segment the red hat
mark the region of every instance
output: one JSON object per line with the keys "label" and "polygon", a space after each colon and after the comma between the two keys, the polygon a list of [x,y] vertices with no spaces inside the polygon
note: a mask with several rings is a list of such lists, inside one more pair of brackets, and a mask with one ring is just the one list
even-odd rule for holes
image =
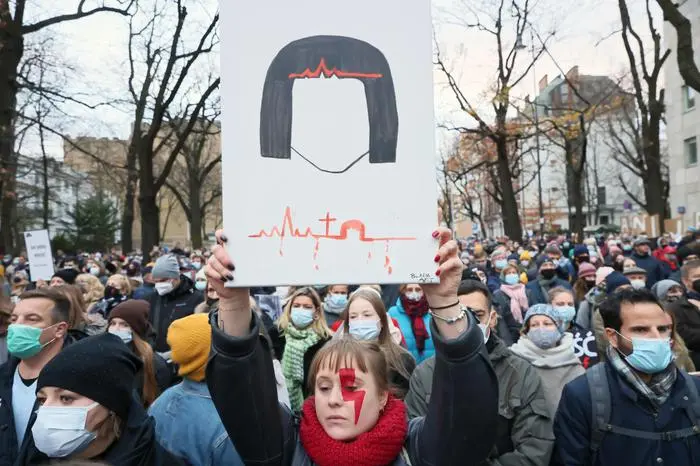
{"label": "red hat", "polygon": [[578,273],[578,277],[581,278],[591,277],[595,277],[596,273],[596,267],[589,263],[583,263],[579,265]]}

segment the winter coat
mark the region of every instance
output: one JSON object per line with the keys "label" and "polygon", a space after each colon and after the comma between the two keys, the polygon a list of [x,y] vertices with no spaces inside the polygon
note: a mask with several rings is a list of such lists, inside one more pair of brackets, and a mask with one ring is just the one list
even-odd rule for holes
{"label": "winter coat", "polygon": [[[103,455],[92,460],[98,461],[117,466],[185,466],[184,462],[168,452],[156,441],[155,430],[155,420],[147,415],[140,402],[134,397],[126,420],[122,425],[119,438],[109,447]],[[31,431],[28,431],[17,461],[16,466],[27,466],[41,464],[48,461],[47,457],[37,449],[34,443]]]}
{"label": "winter coat", "polygon": [[[571,382],[564,388],[554,424],[554,430],[559,455],[567,466],[581,465],[592,466],[652,465],[696,466],[700,455],[700,436],[696,435],[687,438],[667,441],[633,438],[612,433],[605,433],[601,441],[597,462],[591,463],[592,404],[589,383],[584,375]],[[683,377],[677,377],[669,398],[657,411],[646,398],[642,396],[606,362],[605,367],[609,387],[611,406],[610,425],[649,432],[664,432],[694,427],[683,406],[688,402],[688,391]],[[700,391],[700,378],[691,377],[695,382],[698,391]]]}
{"label": "winter coat", "polygon": [[419,363],[428,358],[434,355],[435,350],[431,332],[431,317],[428,312],[423,318],[429,337],[425,341],[424,351],[419,352],[416,346],[416,342],[411,323],[411,319],[406,313],[401,303],[400,297],[398,298],[395,305],[389,309],[389,313],[390,317],[396,320],[403,335],[406,343],[406,348],[414,357],[417,363]]}
{"label": "winter coat", "polygon": [[[554,438],[552,430],[553,417],[548,412],[540,379],[534,367],[524,359],[513,354],[497,337],[491,336],[486,344],[490,361],[498,378],[499,407],[498,434],[487,464],[507,466],[547,466],[554,447]],[[431,358],[418,365],[411,378],[411,387],[405,401],[410,418],[426,416],[431,395],[433,374],[435,369],[435,358]]]}
{"label": "winter coat", "polygon": [[172,322],[183,317],[193,314],[196,306],[204,300],[203,294],[194,289],[194,285],[191,279],[181,274],[179,286],[167,295],[161,296],[157,293],[153,294],[150,299],[150,307],[149,320],[156,334],[154,349],[161,354],[169,351],[169,346],[167,342],[167,330]]}
{"label": "winter coat", "polygon": [[524,358],[534,365],[542,381],[542,384],[549,414],[554,418],[563,388],[566,384],[586,372],[573,350],[573,335],[565,333],[558,346],[545,350],[538,347],[524,335],[511,349],[513,353]]}
{"label": "winter coat", "polygon": [[[508,329],[510,334],[508,340],[513,343],[517,342],[520,337],[521,324],[517,322],[511,311],[510,304],[511,298],[499,289],[496,293],[493,294],[493,304],[502,321],[504,322]],[[529,291],[526,285],[525,287],[525,291],[529,304],[530,300]],[[525,315],[527,310],[523,310],[523,318]],[[499,336],[501,335],[502,327],[499,330]],[[501,338],[507,342],[506,338]]]}
{"label": "winter coat", "polygon": [[[12,389],[15,372],[21,360],[11,356],[6,363],[0,366],[0,466],[13,466],[19,452],[17,435],[16,435],[14,415],[12,405]],[[64,341],[64,346],[72,343],[86,336],[81,332],[71,330],[66,337]],[[39,402],[35,402],[33,413],[28,421],[27,432],[30,431],[36,417],[35,413]],[[28,435],[25,435],[23,445],[27,443]]]}
{"label": "winter coat", "polygon": [[579,305],[575,320],[576,324],[582,328],[592,330],[593,328],[593,316],[594,312],[606,296],[605,292],[596,287],[590,290],[586,293],[585,298]]}
{"label": "winter coat", "polygon": [[637,266],[645,270],[647,273],[646,287],[650,290],[653,285],[667,277],[661,262],[653,256],[649,255],[641,256],[634,252],[630,256],[635,262]]}
{"label": "winter coat", "polygon": [[547,285],[540,283],[539,279],[529,282],[526,286],[526,291],[528,298],[528,302],[530,306],[537,304],[549,304],[550,302],[548,291],[554,288],[561,287],[571,291],[572,288],[570,283],[560,278],[555,278]]}
{"label": "winter coat", "polygon": [[[474,317],[470,316],[469,328],[456,339],[442,340],[433,322],[432,333],[437,354],[434,381],[436,389],[429,404],[427,417],[413,420],[409,424],[405,446],[412,465],[436,465],[479,464],[487,457],[495,440],[497,423],[498,386],[496,377],[483,348],[483,335]],[[271,358],[267,340],[259,336],[261,324],[259,318],[254,318],[249,335],[236,338],[223,333],[218,327],[216,315],[212,315],[212,353],[207,367],[206,378],[215,406],[232,441],[245,464],[260,466],[312,466],[311,461],[299,440],[298,427],[289,410],[278,405]],[[405,466],[406,462],[400,456],[394,461],[393,466]]]}

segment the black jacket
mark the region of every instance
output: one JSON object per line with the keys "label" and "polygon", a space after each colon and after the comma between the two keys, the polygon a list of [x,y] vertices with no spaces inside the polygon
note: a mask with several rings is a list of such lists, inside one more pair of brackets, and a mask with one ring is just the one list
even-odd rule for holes
{"label": "black jacket", "polygon": [[[498,407],[498,382],[483,345],[483,335],[474,318],[470,316],[469,330],[454,340],[443,340],[433,321],[432,333],[436,350],[435,387],[426,418],[415,419],[410,423],[405,445],[413,465],[475,465],[486,459],[496,438]],[[212,351],[207,368],[206,379],[215,405],[225,427],[245,464],[260,466],[291,466],[310,465],[311,462],[298,441],[297,427],[291,413],[279,406],[270,350],[265,339],[259,337],[261,321],[254,317],[248,336],[240,338],[229,336],[218,328],[216,315],[212,315]],[[393,464],[406,464],[402,459],[398,458]]]}
{"label": "black jacket", "polygon": [[196,306],[204,300],[203,295],[198,291],[194,289],[194,284],[188,277],[181,275],[179,286],[169,294],[161,296],[157,293],[153,294],[150,299],[150,309],[149,320],[156,334],[154,349],[158,352],[166,352],[170,350],[167,340],[167,332],[168,328],[173,321],[187,316],[193,314]]}
{"label": "black jacket", "polygon": [[[185,462],[168,452],[157,443],[155,432],[155,420],[147,415],[139,400],[134,397],[129,412],[126,422],[122,425],[120,437],[108,448],[104,454],[94,460],[117,466],[185,466]],[[40,464],[48,460],[46,456],[38,450],[34,444],[32,435],[30,430],[23,445],[17,461],[16,466],[25,466]]]}
{"label": "black jacket", "polygon": [[[158,393],[161,394],[168,388],[173,385],[176,377],[173,366],[169,365],[161,356],[154,352],[153,359],[153,368],[158,389]],[[141,399],[143,395],[144,373],[142,368],[138,373],[135,380],[135,389],[140,399]]]}

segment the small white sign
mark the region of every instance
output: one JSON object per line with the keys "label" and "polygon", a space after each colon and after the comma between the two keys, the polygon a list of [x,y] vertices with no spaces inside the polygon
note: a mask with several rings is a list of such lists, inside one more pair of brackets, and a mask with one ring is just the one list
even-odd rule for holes
{"label": "small white sign", "polygon": [[31,281],[35,282],[41,280],[50,281],[54,273],[54,263],[49,236],[47,230],[24,231],[25,242],[30,271]]}

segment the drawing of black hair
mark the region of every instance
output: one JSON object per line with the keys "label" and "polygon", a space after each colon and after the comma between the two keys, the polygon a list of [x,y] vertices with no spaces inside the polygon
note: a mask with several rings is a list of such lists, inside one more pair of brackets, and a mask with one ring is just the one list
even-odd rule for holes
{"label": "drawing of black hair", "polygon": [[280,50],[268,68],[263,91],[260,120],[260,144],[262,157],[285,159],[291,158],[292,115],[293,111],[293,84],[296,79],[315,78],[322,74],[327,78],[333,76],[342,79],[359,79],[364,84],[369,124],[369,153],[370,163],[395,163],[398,134],[398,117],[394,85],[389,64],[380,50],[366,42],[354,38],[339,36],[311,36],[290,43]]}

